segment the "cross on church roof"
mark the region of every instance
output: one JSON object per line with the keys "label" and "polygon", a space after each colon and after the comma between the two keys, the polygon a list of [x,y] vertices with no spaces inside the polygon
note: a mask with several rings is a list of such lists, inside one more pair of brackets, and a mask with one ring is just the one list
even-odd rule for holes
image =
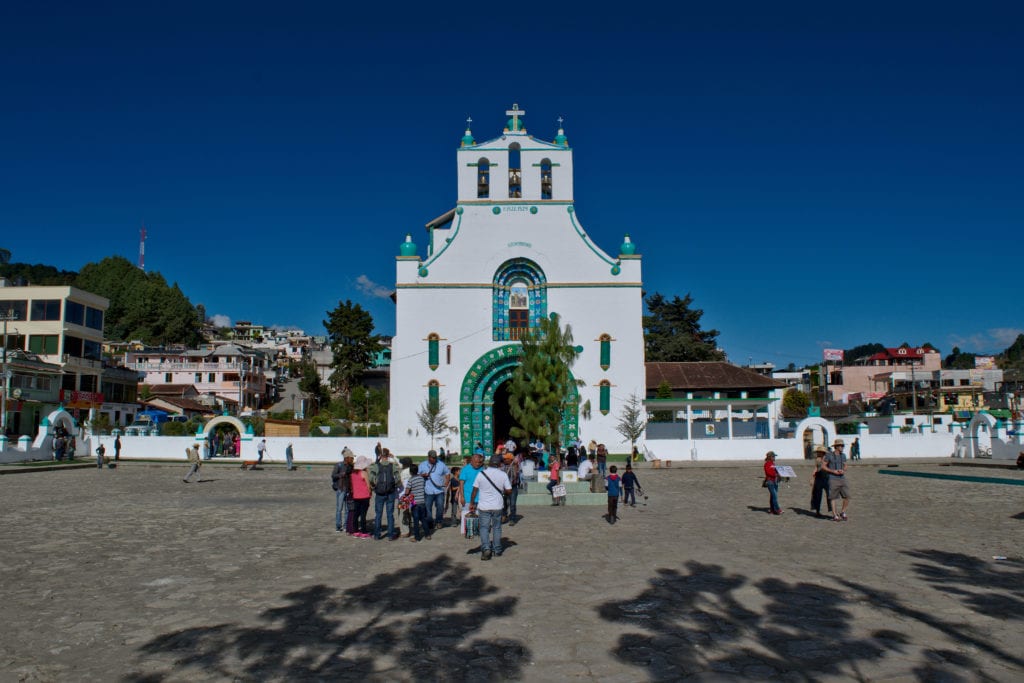
{"label": "cross on church roof", "polygon": [[563,117],[559,116],[557,119],[560,128],[562,127],[563,119]]}
{"label": "cross on church roof", "polygon": [[467,125],[467,129],[469,129],[471,126],[472,121],[473,121],[471,117],[467,117],[466,121]]}
{"label": "cross on church roof", "polygon": [[506,115],[513,116],[513,130],[516,131],[520,130],[518,119],[519,116],[525,115],[526,112],[524,110],[520,110],[517,103],[514,103],[511,110],[506,111]]}

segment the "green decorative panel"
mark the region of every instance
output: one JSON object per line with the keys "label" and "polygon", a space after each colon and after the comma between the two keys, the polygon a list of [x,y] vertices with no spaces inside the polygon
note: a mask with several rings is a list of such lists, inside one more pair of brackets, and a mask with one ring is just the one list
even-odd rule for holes
{"label": "green decorative panel", "polygon": [[432,335],[428,340],[428,364],[431,370],[436,370],[439,365],[439,341],[436,335]]}
{"label": "green decorative panel", "polygon": [[428,386],[428,402],[430,409],[437,410],[440,404],[439,389],[439,385],[436,381],[432,381]]}
{"label": "green decorative panel", "polygon": [[600,412],[604,415],[608,414],[610,410],[610,394],[611,386],[608,381],[603,381],[600,385],[599,408]]}
{"label": "green decorative panel", "polygon": [[[482,356],[471,366],[464,379],[460,392],[460,430],[461,450],[463,455],[472,455],[474,444],[478,441],[484,444],[486,450],[490,450],[494,444],[493,409],[495,392],[506,381],[511,378],[522,357],[522,347],[518,344],[508,344],[493,349]],[[573,384],[569,398],[569,406],[561,426],[564,441],[578,436],[578,413],[579,397],[577,388]]]}
{"label": "green decorative panel", "polygon": [[611,345],[611,341],[607,334],[601,338],[600,345],[600,366],[603,370],[607,370],[610,366]]}

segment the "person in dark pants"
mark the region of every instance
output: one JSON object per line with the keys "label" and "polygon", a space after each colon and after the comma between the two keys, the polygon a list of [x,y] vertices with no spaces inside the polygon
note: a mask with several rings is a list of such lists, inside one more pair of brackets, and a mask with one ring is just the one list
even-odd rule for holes
{"label": "person in dark pants", "polygon": [[832,507],[829,497],[829,490],[828,475],[823,468],[823,459],[827,451],[824,445],[819,444],[815,446],[813,450],[815,457],[815,469],[811,480],[812,492],[811,507],[817,516],[821,518],[820,507],[823,496],[828,508],[831,517]]}
{"label": "person in dark pants", "polygon": [[122,445],[119,435],[117,435],[114,440],[115,458],[115,462],[119,461],[120,454]]}

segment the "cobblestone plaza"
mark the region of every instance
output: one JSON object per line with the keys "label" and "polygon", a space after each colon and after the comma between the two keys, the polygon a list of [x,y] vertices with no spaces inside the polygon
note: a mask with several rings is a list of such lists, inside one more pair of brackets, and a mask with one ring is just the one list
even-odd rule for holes
{"label": "cobblestone plaza", "polygon": [[[638,471],[649,498],[608,525],[600,507],[525,507],[519,525],[505,528],[506,553],[483,563],[472,542],[445,528],[421,543],[362,540],[333,532],[334,497],[327,467],[246,471],[227,465],[204,466],[204,483],[182,484],[186,466],[124,463],[116,470],[81,469],[0,476],[0,572],[4,616],[0,632],[0,681],[341,680],[383,681],[492,680],[780,680],[1019,681],[1024,679],[1024,486],[887,475],[884,462],[851,466],[850,521],[836,524],[807,514],[809,466],[797,467],[798,479],[781,487],[782,517],[769,515],[759,464]],[[1024,480],[1020,472],[902,463],[898,472],[956,474]]]}

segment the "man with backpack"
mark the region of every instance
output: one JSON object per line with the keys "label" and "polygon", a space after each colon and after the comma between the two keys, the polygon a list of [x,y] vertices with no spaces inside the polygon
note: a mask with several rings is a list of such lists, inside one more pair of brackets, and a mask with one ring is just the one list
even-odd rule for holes
{"label": "man with backpack", "polygon": [[386,510],[389,540],[396,540],[400,534],[400,529],[395,525],[394,518],[395,503],[397,499],[401,473],[398,463],[391,459],[389,449],[382,448],[379,460],[369,467],[369,485],[375,496],[374,538],[379,541],[382,537],[382,513]]}

